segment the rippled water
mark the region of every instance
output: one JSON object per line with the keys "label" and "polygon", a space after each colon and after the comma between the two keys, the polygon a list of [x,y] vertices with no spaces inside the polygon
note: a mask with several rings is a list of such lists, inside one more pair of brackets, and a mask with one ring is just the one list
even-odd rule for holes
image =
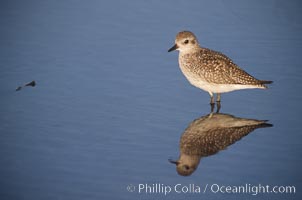
{"label": "rippled water", "polygon": [[[300,62],[302,47],[301,3],[297,1],[205,1],[107,1],[32,1],[9,1],[0,3],[0,55],[0,91],[1,95],[0,116],[0,187],[0,199],[175,199],[300,199],[302,156],[300,118],[302,96],[301,91],[302,70]],[[222,112],[244,118],[264,119],[273,124],[272,128],[258,129],[223,151],[213,156],[202,159],[197,171],[189,177],[180,177],[168,159],[178,157],[180,136],[192,121],[209,113],[209,94],[191,86],[180,72],[177,61],[177,53],[168,53],[177,32],[185,29],[193,31],[203,46],[223,52],[248,72],[258,78],[275,81],[268,90],[249,90],[222,94]],[[292,185],[296,187],[297,194],[230,194],[214,193],[172,192],[167,195],[161,193],[138,191],[140,184],[160,184],[173,187],[178,184],[188,187],[193,184],[203,189],[214,184],[236,186],[248,184],[278,186]],[[36,80],[36,87],[28,87],[16,92],[17,86]]]}

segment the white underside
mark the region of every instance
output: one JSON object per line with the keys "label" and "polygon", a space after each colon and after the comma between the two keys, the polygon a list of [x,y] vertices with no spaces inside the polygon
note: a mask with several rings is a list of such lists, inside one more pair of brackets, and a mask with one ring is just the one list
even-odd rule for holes
{"label": "white underside", "polygon": [[256,88],[265,89],[265,87],[260,85],[251,85],[233,84],[218,84],[206,82],[200,80],[196,81],[191,79],[192,80],[189,80],[190,83],[195,86],[210,93],[210,94],[217,93],[224,93],[233,91],[237,90],[246,89],[252,89]]}

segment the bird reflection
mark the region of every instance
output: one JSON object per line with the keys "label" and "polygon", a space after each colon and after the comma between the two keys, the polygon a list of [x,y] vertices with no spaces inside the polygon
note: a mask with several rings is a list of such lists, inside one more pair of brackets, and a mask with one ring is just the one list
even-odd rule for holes
{"label": "bird reflection", "polygon": [[267,120],[248,119],[236,117],[232,115],[219,113],[212,113],[205,116],[199,118],[190,123],[190,124],[184,132],[181,137],[180,142],[180,156],[177,161],[169,160],[171,163],[176,164],[176,168],[179,175],[188,176],[192,174],[197,168],[202,157],[213,155],[226,148],[258,128],[270,127],[273,125],[268,123],[267,124]]}

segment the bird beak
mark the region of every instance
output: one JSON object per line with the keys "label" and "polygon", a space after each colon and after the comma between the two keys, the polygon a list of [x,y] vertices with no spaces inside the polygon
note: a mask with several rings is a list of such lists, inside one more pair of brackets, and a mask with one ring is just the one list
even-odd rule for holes
{"label": "bird beak", "polygon": [[179,48],[176,43],[173,47],[168,50],[168,52],[170,52],[175,50]]}
{"label": "bird beak", "polygon": [[168,159],[169,162],[173,164],[178,165],[180,163],[177,161],[175,161],[171,159]]}

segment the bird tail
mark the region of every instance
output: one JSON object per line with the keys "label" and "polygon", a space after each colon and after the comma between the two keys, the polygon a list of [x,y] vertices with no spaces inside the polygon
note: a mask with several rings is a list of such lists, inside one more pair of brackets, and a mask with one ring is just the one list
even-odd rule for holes
{"label": "bird tail", "polygon": [[261,80],[261,82],[260,80],[261,84],[269,84],[273,83],[273,81]]}
{"label": "bird tail", "polygon": [[268,123],[267,124],[268,120],[262,120],[262,123],[260,124],[259,125],[260,128],[273,127],[273,124]]}
{"label": "bird tail", "polygon": [[272,81],[262,80],[260,82],[261,84],[264,88],[265,89],[269,88],[264,84],[270,84],[274,82]]}

